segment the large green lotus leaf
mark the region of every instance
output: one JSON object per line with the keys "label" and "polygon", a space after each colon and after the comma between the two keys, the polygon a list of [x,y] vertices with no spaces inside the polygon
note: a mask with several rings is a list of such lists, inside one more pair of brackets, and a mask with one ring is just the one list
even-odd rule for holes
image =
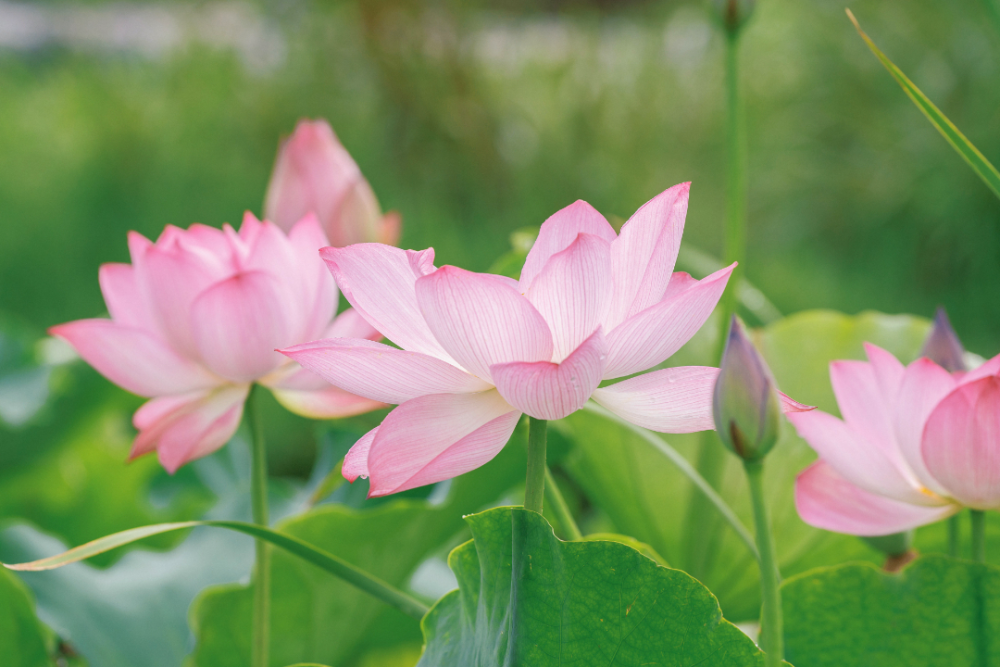
{"label": "large green lotus leaf", "polygon": [[703,585],[682,571],[661,567],[629,546],[609,541],[561,542],[541,515],[521,508],[498,508],[467,517],[474,539],[453,551],[449,560],[460,587],[440,600],[422,621],[427,644],[419,667],[496,667],[507,664],[540,667],[575,665],[580,667],[649,665],[685,667],[710,664],[716,667],[763,664],[763,655],[746,635],[723,619],[717,600]]}
{"label": "large green lotus leaf", "polygon": [[45,633],[34,612],[34,606],[29,593],[20,581],[11,573],[0,568],[0,651],[5,667],[42,667],[52,664],[47,653]]}
{"label": "large green lotus leaf", "polygon": [[[727,617],[735,621],[755,620],[759,613],[759,586],[756,565],[743,543],[712,511],[691,527],[684,522],[687,508],[695,489],[673,465],[635,433],[596,414],[581,410],[559,424],[578,447],[563,465],[597,506],[607,513],[617,530],[647,543],[672,565],[691,571],[685,544],[692,531],[712,531],[710,557],[698,576],[718,597]],[[834,359],[863,358],[863,343],[870,340],[908,361],[916,356],[929,325],[925,319],[868,312],[853,317],[829,311],[807,311],[778,321],[754,333],[782,389],[797,399],[836,413],[836,405],[829,387],[828,364]],[[787,423],[780,441],[765,463],[765,477],[782,574],[790,576],[816,566],[861,559],[876,561],[881,557],[858,539],[815,529],[800,521],[793,504],[794,477],[816,457]],[[727,455],[720,491],[748,528],[754,526],[745,476],[737,458]],[[705,330],[675,356],[685,364],[711,364]],[[692,462],[696,461],[701,434],[663,436],[666,440]]]}
{"label": "large green lotus leaf", "polygon": [[898,574],[888,574],[868,564],[852,564],[816,570],[787,581],[782,588],[785,619],[785,638],[787,659],[798,667],[988,667],[1000,665],[1000,569],[937,555],[921,557]]}
{"label": "large green lotus leaf", "polygon": [[[409,499],[393,500],[371,509],[357,510],[341,505],[324,505],[280,523],[280,529],[357,565],[394,586],[405,586],[416,567],[432,553],[441,549],[463,528],[462,516],[495,502],[524,476],[525,429],[521,426],[499,456],[484,467],[453,480],[444,501]],[[316,568],[280,552],[274,552],[272,572],[272,623],[271,664],[277,667],[301,661],[340,666],[366,648],[362,640],[383,608],[383,603]],[[188,664],[203,667],[244,667],[249,663],[252,593],[251,587],[232,585],[209,589],[197,600],[190,617],[198,645]],[[397,622],[416,625],[416,620],[397,618]]]}

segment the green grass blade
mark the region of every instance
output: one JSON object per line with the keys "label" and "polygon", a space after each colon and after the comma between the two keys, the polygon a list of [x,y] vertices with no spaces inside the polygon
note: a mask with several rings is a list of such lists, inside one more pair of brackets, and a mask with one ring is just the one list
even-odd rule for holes
{"label": "green grass blade", "polygon": [[342,579],[405,613],[420,619],[427,613],[427,606],[359,568],[300,539],[259,525],[233,521],[190,521],[184,522],[158,524],[131,529],[103,537],[54,556],[26,563],[3,565],[10,570],[35,572],[53,569],[77,562],[124,545],[158,534],[200,526],[211,526],[240,532],[268,542]]}
{"label": "green grass blade", "polygon": [[846,13],[853,24],[870,49],[899,84],[910,98],[944,137],[994,193],[1000,199],[1000,173],[989,161],[922,92],[874,43],[862,29],[851,11],[847,8]]}

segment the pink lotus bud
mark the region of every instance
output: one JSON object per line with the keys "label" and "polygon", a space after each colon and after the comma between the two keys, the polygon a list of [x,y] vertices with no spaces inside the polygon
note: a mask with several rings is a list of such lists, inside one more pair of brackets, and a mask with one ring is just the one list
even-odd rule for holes
{"label": "pink lotus bud", "polygon": [[940,306],[936,312],[932,329],[925,342],[920,354],[930,359],[949,372],[963,371],[967,370],[964,360],[964,349],[951,324],[944,308]]}
{"label": "pink lotus bud", "polygon": [[331,245],[341,247],[362,242],[377,242],[393,245],[398,241],[400,230],[400,216],[394,212],[383,215],[374,193],[355,162],[339,141],[328,123],[323,120],[299,122],[294,132],[280,147],[265,199],[264,217],[287,231],[305,215],[312,213],[317,216]]}

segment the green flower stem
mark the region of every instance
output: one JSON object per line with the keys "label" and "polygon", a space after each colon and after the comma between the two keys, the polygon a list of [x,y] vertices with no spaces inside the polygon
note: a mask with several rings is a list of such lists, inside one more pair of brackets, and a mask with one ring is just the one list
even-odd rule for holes
{"label": "green flower stem", "polygon": [[981,563],[985,563],[985,511],[972,509],[970,510],[972,533],[972,559],[977,562]]}
{"label": "green flower stem", "polygon": [[[724,266],[743,260],[746,252],[747,202],[748,198],[747,157],[744,111],[739,82],[739,51],[741,28],[725,29],[726,143],[727,147],[725,228],[724,233]],[[712,522],[707,524],[705,517],[710,514],[710,502],[704,495],[695,493],[690,501],[684,525],[686,538],[685,568],[695,577],[703,576],[708,567],[716,532]],[[715,490],[719,488],[726,463],[726,453],[715,432],[705,432],[701,438],[696,466],[699,473]],[[742,266],[737,266],[730,277],[727,288],[721,300],[721,317],[719,321],[717,361],[721,358],[731,317],[736,311],[738,300],[738,287],[742,278]]]}
{"label": "green flower stem", "polygon": [[753,507],[758,548],[760,553],[759,563],[760,567],[763,603],[761,643],[766,655],[765,664],[769,667],[779,667],[784,659],[783,638],[783,622],[779,584],[779,577],[772,534],[763,490],[763,463],[746,461],[744,465],[748,479]]}
{"label": "green flower stem", "polygon": [[547,421],[529,417],[528,455],[524,507],[539,513],[542,512],[547,467],[546,462],[546,437]]}
{"label": "green flower stem", "polygon": [[960,532],[960,515],[956,514],[949,518],[948,523],[948,555],[957,558],[959,554]]}
{"label": "green flower stem", "polygon": [[[271,592],[271,553],[270,544],[258,538],[255,542],[256,550],[256,558],[254,574],[254,587],[251,667],[269,667],[270,604]],[[250,392],[245,407],[252,440],[251,494],[253,521],[258,525],[268,528],[267,471],[266,448],[261,417],[257,403],[261,389],[254,384]]]}
{"label": "green flower stem", "polygon": [[[589,411],[598,414],[630,430],[667,457],[692,483],[708,501],[708,507],[716,509],[722,517],[726,521],[756,559],[759,560],[758,549],[753,537],[726,502],[684,457],[660,437],[617,416],[592,402],[588,402],[583,408]],[[724,449],[719,443],[719,450]]]}
{"label": "green flower stem", "polygon": [[551,471],[546,465],[545,474],[545,495],[549,503],[550,508],[555,515],[565,535],[569,541],[577,541],[581,540],[583,536],[574,519],[551,473]]}

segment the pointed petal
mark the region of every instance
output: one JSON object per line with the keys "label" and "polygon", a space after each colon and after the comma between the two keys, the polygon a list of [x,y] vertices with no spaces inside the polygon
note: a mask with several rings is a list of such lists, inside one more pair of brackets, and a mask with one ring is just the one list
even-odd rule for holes
{"label": "pointed petal", "polygon": [[817,461],[798,476],[795,489],[795,502],[799,514],[805,522],[816,527],[836,532],[865,536],[887,535],[904,531],[941,520],[955,513],[960,508],[954,504],[932,507],[913,505],[868,492],[850,483],[824,461]]}
{"label": "pointed petal", "polygon": [[490,371],[498,391],[508,402],[519,410],[537,419],[554,420],[563,418],[581,408],[601,382],[606,346],[602,332],[598,329],[564,360],[558,364],[546,361],[530,363],[526,362],[515,362],[491,366]]}
{"label": "pointed petal", "polygon": [[244,403],[249,389],[249,385],[230,385],[214,391],[180,397],[172,396],[155,399],[145,404],[135,415],[134,424],[141,430],[133,445],[131,459],[156,449],[161,463],[168,472],[173,473],[187,462],[207,455],[225,445],[235,432],[241,419]]}
{"label": "pointed petal", "polygon": [[553,351],[552,338],[544,319],[528,300],[510,286],[488,274],[479,274],[446,265],[416,282],[416,296],[424,317],[435,337],[458,364],[481,379],[489,380],[489,366],[515,361],[533,362],[551,360]]}
{"label": "pointed petal", "polygon": [[553,255],[534,281],[525,295],[546,321],[551,332],[555,349],[553,360],[560,363],[596,331],[609,306],[612,292],[610,245],[604,240],[591,234],[581,234],[566,249]]}
{"label": "pointed petal", "polygon": [[[961,384],[972,382],[985,377],[997,375],[1000,371],[1000,354],[982,363],[977,368],[960,375],[960,382]],[[960,374],[955,374],[956,378]]]}
{"label": "pointed petal", "polygon": [[712,274],[685,290],[631,317],[608,334],[609,355],[604,379],[611,379],[643,371],[661,363],[677,351],[697,332],[712,313],[725,288],[735,264]]}
{"label": "pointed petal", "polygon": [[864,347],[877,383],[883,400],[891,409],[895,404],[906,368],[894,355],[879,347],[870,343],[864,343]]}
{"label": "pointed petal", "polygon": [[520,275],[520,293],[527,292],[534,280],[553,255],[566,249],[581,233],[594,235],[610,243],[618,237],[613,228],[602,215],[586,202],[579,200],[556,212],[542,224],[537,238],[527,256]]}
{"label": "pointed petal", "polygon": [[720,369],[709,367],[677,367],[650,372],[597,390],[592,394],[595,401],[626,420],[653,431],[668,433],[688,433],[713,429],[712,402],[713,390]]}
{"label": "pointed petal", "polygon": [[977,509],[1000,509],[1000,377],[987,377],[971,383],[962,385],[946,396],[932,411],[926,423],[922,443],[923,458],[930,473],[955,498],[965,505]]}
{"label": "pointed petal", "polygon": [[943,398],[955,388],[956,380],[945,370],[927,358],[920,358],[906,367],[896,400],[894,421],[895,433],[900,450],[909,467],[920,483],[939,494],[946,494],[944,488],[927,469],[921,450],[921,441],[927,419],[934,408]]}
{"label": "pointed petal", "polygon": [[368,478],[369,474],[368,467],[368,457],[371,445],[380,427],[376,427],[359,439],[350,449],[344,459],[342,469],[342,473],[345,479],[352,483],[359,477]]}
{"label": "pointed petal", "polygon": [[328,339],[294,346],[281,352],[335,386],[355,394],[386,403],[399,404],[427,394],[461,393],[481,392],[490,388],[489,384],[458,368],[428,355],[396,349],[386,345],[362,339]]}
{"label": "pointed petal", "polygon": [[221,376],[237,382],[247,382],[259,379],[285,362],[273,349],[291,342],[283,292],[276,277],[262,271],[249,271],[215,284],[200,295],[192,305],[192,327],[200,357],[208,367]]}
{"label": "pointed petal", "polygon": [[101,265],[99,272],[99,282],[105,303],[112,318],[117,324],[153,331],[156,326],[149,309],[149,305],[143,297],[135,278],[133,267],[127,264],[109,263]]}
{"label": "pointed petal", "polygon": [[383,338],[382,334],[363,318],[357,310],[349,308],[338,315],[324,333],[323,338],[352,338],[378,341]]}
{"label": "pointed petal", "polygon": [[156,336],[145,331],[120,325],[104,318],[76,321],[52,327],[50,333],[69,342],[85,361],[114,383],[133,393],[146,397],[189,392],[213,386],[221,381],[195,362],[181,355]]}
{"label": "pointed petal", "polygon": [[680,245],[687,211],[690,183],[683,183],[670,188],[643,205],[623,226],[618,237],[612,244],[611,252],[615,291],[612,309],[605,324],[609,330],[632,316],[661,301],[670,282]]}
{"label": "pointed petal", "polygon": [[324,336],[324,332],[335,315],[339,298],[338,290],[332,275],[319,255],[320,249],[329,245],[316,217],[310,214],[295,224],[288,235],[288,240],[293,249],[301,276],[301,285],[292,296],[303,305],[305,310],[300,337],[295,341],[310,340]]}
{"label": "pointed petal", "polygon": [[668,299],[677,295],[700,282],[685,272],[674,272],[671,277],[663,296],[662,300]]}
{"label": "pointed petal", "polygon": [[844,419],[853,430],[863,435],[872,444],[876,446],[901,470],[905,470],[907,465],[896,443],[892,417],[892,413],[879,384],[872,364],[858,361],[835,361],[830,364],[830,378],[840,411]]}
{"label": "pointed petal", "polygon": [[825,412],[816,410],[808,412],[788,413],[787,417],[799,434],[830,466],[851,483],[871,493],[918,505],[935,505],[940,501],[934,496],[922,492],[916,482],[909,479],[905,471],[899,469],[880,447],[871,442],[864,434],[860,433],[841,420]]}
{"label": "pointed petal", "polygon": [[[343,248],[326,248],[321,253],[344,295],[360,315],[392,342],[406,350],[424,353],[449,362],[453,361],[434,337],[417,304],[415,283],[420,274],[416,273],[407,251],[379,244],[357,244]],[[432,250],[428,249],[416,262],[421,267],[428,258],[432,261]]]}
{"label": "pointed petal", "polygon": [[495,390],[476,394],[445,394],[424,396],[405,403],[393,410],[380,426],[371,446],[367,462],[371,483],[369,496],[381,496],[448,479],[476,468],[491,460],[507,442],[520,416]]}
{"label": "pointed petal", "polygon": [[325,385],[323,389],[311,390],[271,389],[279,403],[291,412],[312,419],[329,419],[347,417],[365,413],[386,407],[385,403],[352,394],[336,387]]}

